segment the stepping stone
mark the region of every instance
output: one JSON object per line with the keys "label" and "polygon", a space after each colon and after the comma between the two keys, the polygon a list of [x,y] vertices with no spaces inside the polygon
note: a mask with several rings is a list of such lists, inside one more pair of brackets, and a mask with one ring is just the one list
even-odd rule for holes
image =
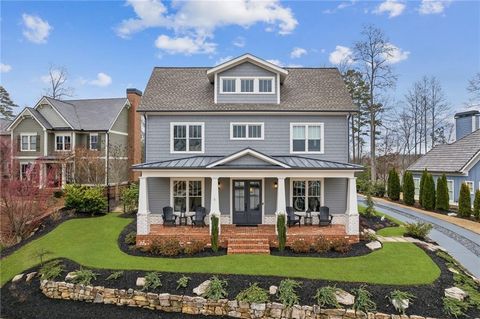
{"label": "stepping stone", "polygon": [[455,299],[459,301],[463,301],[468,295],[468,293],[457,287],[449,287],[451,288],[446,288],[444,292],[446,297],[449,297]]}
{"label": "stepping stone", "polygon": [[335,297],[338,303],[339,303],[346,306],[350,306],[354,304],[354,300],[356,298],[351,294],[341,289],[337,289],[335,293]]}
{"label": "stepping stone", "polygon": [[24,277],[24,273],[20,273],[22,274],[19,274],[13,277],[12,282],[13,283],[15,283],[19,281]]}
{"label": "stepping stone", "polygon": [[193,289],[193,293],[199,296],[204,295],[206,292],[210,284],[210,280],[203,281],[200,285]]}
{"label": "stepping stone", "polygon": [[37,274],[37,272],[30,272],[32,273],[28,273],[26,277],[26,282],[30,282]]}
{"label": "stepping stone", "polygon": [[141,286],[141,287],[145,286],[145,277],[138,277],[136,280],[136,286]]}
{"label": "stepping stone", "polygon": [[373,241],[371,242],[366,244],[366,245],[369,249],[373,251],[376,250],[381,249],[382,247],[381,243],[378,241]]}
{"label": "stepping stone", "polygon": [[275,295],[277,293],[278,287],[273,285],[269,287],[269,294],[271,295]]}

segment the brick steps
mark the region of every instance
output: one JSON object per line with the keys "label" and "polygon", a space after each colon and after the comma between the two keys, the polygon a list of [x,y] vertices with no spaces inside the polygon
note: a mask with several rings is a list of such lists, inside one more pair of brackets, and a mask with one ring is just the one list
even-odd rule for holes
{"label": "brick steps", "polygon": [[236,238],[229,238],[228,243],[227,254],[269,254],[270,250],[268,238],[253,237],[251,236],[240,236]]}

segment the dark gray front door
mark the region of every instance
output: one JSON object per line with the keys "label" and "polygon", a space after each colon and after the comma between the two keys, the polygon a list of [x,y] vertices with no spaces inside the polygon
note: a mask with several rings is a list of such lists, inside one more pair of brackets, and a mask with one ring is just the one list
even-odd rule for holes
{"label": "dark gray front door", "polygon": [[233,223],[239,225],[256,225],[262,223],[262,201],[261,203],[262,195],[261,193],[262,189],[262,180],[233,180]]}

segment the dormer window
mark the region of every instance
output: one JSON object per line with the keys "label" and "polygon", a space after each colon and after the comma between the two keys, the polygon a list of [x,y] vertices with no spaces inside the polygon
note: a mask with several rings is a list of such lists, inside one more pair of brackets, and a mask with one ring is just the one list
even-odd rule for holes
{"label": "dormer window", "polygon": [[220,84],[221,82],[220,93],[223,94],[275,94],[274,77],[220,77]]}
{"label": "dormer window", "polygon": [[241,92],[244,93],[253,93],[254,91],[254,79],[241,79]]}
{"label": "dormer window", "polygon": [[222,79],[222,93],[235,93],[236,91],[236,80],[237,79],[233,78],[224,79],[226,78]]}
{"label": "dormer window", "polygon": [[271,79],[259,79],[259,92],[264,93],[272,93],[273,91],[273,86],[272,84],[273,80]]}

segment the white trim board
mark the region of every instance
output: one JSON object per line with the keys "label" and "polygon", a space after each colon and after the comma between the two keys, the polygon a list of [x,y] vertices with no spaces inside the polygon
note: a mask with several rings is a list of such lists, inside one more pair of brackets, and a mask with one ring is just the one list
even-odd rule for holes
{"label": "white trim board", "polygon": [[237,65],[241,64],[245,62],[249,62],[260,67],[280,74],[284,77],[288,75],[288,71],[274,64],[267,61],[254,56],[250,54],[245,54],[243,55],[221,64],[206,71],[206,73],[210,80],[212,80],[212,75],[231,68]]}
{"label": "white trim board", "polygon": [[247,155],[250,155],[255,157],[268,163],[286,168],[291,168],[288,165],[256,151],[251,149],[246,149],[228,156],[224,158],[214,162],[206,166],[207,169],[215,167],[229,162]]}
{"label": "white trim board", "polygon": [[[203,154],[205,151],[205,123],[203,122],[170,122],[170,153],[173,154]],[[186,149],[190,148],[189,147],[189,127],[192,126],[201,126],[201,151],[174,151],[174,129],[175,125],[180,126],[182,125],[187,127],[186,132]]]}

